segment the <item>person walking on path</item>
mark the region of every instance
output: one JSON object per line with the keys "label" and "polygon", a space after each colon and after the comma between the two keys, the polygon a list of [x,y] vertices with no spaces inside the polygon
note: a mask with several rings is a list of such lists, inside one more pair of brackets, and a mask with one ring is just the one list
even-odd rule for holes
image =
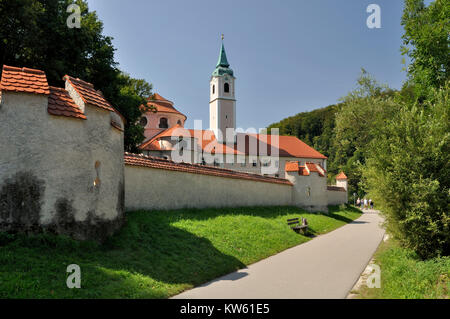
{"label": "person walking on path", "polygon": [[369,198],[368,204],[368,208],[371,208],[372,204],[372,200],[370,199]]}
{"label": "person walking on path", "polygon": [[364,208],[362,209],[367,209],[368,207],[368,203],[367,198],[364,198]]}
{"label": "person walking on path", "polygon": [[371,203],[370,203],[372,211],[374,208],[374,203],[371,199]]}
{"label": "person walking on path", "polygon": [[356,206],[359,207],[361,205],[361,201],[359,197],[358,198],[356,202]]}

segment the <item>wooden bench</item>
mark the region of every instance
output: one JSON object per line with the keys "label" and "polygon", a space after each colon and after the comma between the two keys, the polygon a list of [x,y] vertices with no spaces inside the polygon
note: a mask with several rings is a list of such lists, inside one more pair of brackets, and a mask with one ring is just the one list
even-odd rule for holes
{"label": "wooden bench", "polygon": [[299,233],[300,231],[303,235],[304,234],[307,232],[308,227],[308,223],[306,219],[307,218],[301,218],[302,223],[300,226],[300,223],[299,218],[292,218],[294,219],[289,219],[288,218],[287,223],[295,232]]}

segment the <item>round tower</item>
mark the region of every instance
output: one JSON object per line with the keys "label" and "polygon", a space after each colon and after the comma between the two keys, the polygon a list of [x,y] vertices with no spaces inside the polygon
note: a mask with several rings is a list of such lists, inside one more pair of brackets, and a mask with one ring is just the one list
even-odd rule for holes
{"label": "round tower", "polygon": [[176,109],[173,102],[166,99],[157,93],[154,93],[151,97],[147,99],[147,108],[141,106],[144,113],[140,120],[140,124],[144,127],[144,133],[146,140],[150,139],[165,130],[173,127],[177,125],[183,127],[187,117]]}

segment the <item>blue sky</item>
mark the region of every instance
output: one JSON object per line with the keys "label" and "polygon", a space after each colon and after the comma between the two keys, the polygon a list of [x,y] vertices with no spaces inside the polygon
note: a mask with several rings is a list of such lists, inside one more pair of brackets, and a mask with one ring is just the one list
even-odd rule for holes
{"label": "blue sky", "polygon": [[[205,129],[209,124],[209,81],[218,59],[221,32],[226,36],[224,42],[229,62],[236,75],[237,126],[245,129],[249,127],[261,128],[288,116],[333,104],[355,87],[355,82],[362,66],[379,80],[393,88],[400,88],[407,75],[402,70],[400,48],[403,31],[400,22],[404,2],[400,0],[285,0],[281,1],[241,0],[216,1],[212,0],[152,0],[88,0],[90,10],[95,10],[104,24],[104,34],[114,37],[113,45],[117,48],[116,57],[121,69],[137,78],[143,78],[154,84],[154,91],[173,101],[178,109],[189,117],[185,127],[193,127],[193,119],[201,119]],[[366,8],[371,2],[381,6],[381,29],[369,29],[366,25]]]}

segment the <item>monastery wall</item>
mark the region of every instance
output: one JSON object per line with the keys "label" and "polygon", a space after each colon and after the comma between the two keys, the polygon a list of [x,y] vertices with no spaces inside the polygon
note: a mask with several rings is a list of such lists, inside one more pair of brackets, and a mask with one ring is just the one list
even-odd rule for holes
{"label": "monastery wall", "polygon": [[152,209],[167,210],[171,209],[190,208],[262,206],[280,206],[292,204],[292,184],[286,180],[238,172],[212,167],[198,165],[175,163],[170,161],[142,156],[125,155],[125,210]]}
{"label": "monastery wall", "polygon": [[123,130],[111,125],[112,117],[117,122],[117,118],[109,111],[86,103],[83,114],[84,119],[63,115],[72,112],[61,103],[61,117],[49,114],[49,95],[2,90],[0,109],[0,138],[0,231],[25,232],[36,232],[42,230],[68,235],[77,239],[89,239],[102,240],[122,226],[124,214]]}
{"label": "monastery wall", "polygon": [[327,193],[328,205],[338,205],[346,203],[348,203],[348,193],[347,191],[343,191],[340,189],[333,186],[328,186],[327,189]]}

